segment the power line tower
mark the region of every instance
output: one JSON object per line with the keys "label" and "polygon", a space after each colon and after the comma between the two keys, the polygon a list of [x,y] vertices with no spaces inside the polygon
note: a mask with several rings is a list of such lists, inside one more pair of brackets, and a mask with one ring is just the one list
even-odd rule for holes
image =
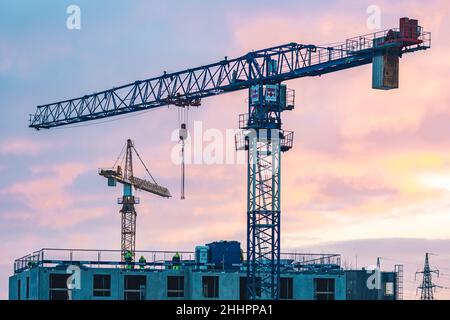
{"label": "power line tower", "polygon": [[423,271],[417,272],[416,273],[416,277],[418,273],[419,274],[423,274],[422,283],[420,286],[418,286],[417,290],[421,289],[421,300],[434,300],[434,296],[435,288],[440,286],[435,285],[432,281],[432,274],[435,273],[439,278],[439,270],[435,269],[431,269],[429,263],[429,253],[426,253],[425,258],[425,262]]}

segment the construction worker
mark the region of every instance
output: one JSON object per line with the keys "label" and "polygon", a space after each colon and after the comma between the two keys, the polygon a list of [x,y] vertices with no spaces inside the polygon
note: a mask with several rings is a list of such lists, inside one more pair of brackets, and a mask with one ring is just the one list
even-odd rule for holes
{"label": "construction worker", "polygon": [[132,269],[132,263],[133,257],[131,251],[127,250],[129,251],[126,251],[124,255],[124,259],[126,263],[127,269]]}
{"label": "construction worker", "polygon": [[139,266],[141,270],[145,268],[146,264],[146,260],[144,256],[141,256],[139,260]]}
{"label": "construction worker", "polygon": [[173,270],[179,270],[180,268],[181,262],[180,255],[177,251],[176,253],[173,257],[172,260]]}

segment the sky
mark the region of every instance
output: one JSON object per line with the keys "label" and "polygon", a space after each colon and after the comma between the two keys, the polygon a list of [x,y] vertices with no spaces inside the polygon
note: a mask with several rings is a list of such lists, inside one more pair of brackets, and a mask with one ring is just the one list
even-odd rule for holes
{"label": "sky", "polygon": [[[127,138],[131,138],[156,180],[170,189],[174,197],[169,200],[138,192],[141,202],[138,207],[137,248],[148,250],[193,250],[195,246],[216,240],[237,240],[245,245],[246,169],[245,164],[192,164],[187,166],[186,200],[180,200],[180,168],[170,157],[177,144],[170,138],[179,125],[177,109],[165,107],[118,120],[73,127],[38,131],[28,128],[28,118],[38,105],[76,97],[158,75],[242,55],[250,51],[286,43],[327,44],[375,31],[368,28],[368,7],[376,4],[380,9],[381,29],[397,27],[399,17],[413,17],[432,34],[432,50],[404,55],[400,63],[400,89],[388,91],[371,90],[371,65],[311,78],[292,80],[285,83],[296,92],[296,109],[283,115],[284,129],[295,131],[293,149],[282,156],[282,252],[340,252],[346,267],[373,265],[380,256],[383,270],[393,270],[394,264],[405,264],[405,299],[417,299],[415,273],[423,267],[425,252],[430,252],[431,265],[441,270],[436,296],[440,299],[450,299],[450,135],[449,82],[450,26],[444,18],[450,14],[450,4],[446,1],[284,1],[132,1],[24,1],[0,1],[0,214],[0,299],[7,299],[8,277],[13,273],[13,260],[43,247],[119,249],[120,243],[120,214],[116,200],[121,194],[121,188],[108,188],[96,170],[113,164]],[[207,129],[224,131],[238,127],[238,115],[246,112],[247,91],[241,91],[204,99],[200,108],[190,111],[188,129],[200,123],[204,130],[197,136],[204,149],[208,144]],[[69,30],[66,25],[68,5],[77,4],[81,11],[81,29]],[[138,167],[136,173],[145,177],[145,171]],[[227,146],[233,146],[233,139],[226,139]]]}

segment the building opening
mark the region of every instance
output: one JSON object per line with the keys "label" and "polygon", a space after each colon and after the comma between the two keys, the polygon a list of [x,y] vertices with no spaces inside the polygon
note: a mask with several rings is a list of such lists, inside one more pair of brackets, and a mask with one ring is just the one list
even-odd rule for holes
{"label": "building opening", "polygon": [[126,300],[145,300],[146,286],[146,276],[142,275],[125,275],[124,298]]}
{"label": "building opening", "polygon": [[106,275],[96,274],[93,279],[93,296],[96,297],[110,297],[111,295],[111,277],[110,275]]}
{"label": "building opening", "polygon": [[26,299],[29,299],[30,297],[30,277],[26,277]]}
{"label": "building opening", "polygon": [[280,299],[293,299],[293,278],[282,278],[284,277],[280,278]]}
{"label": "building opening", "polygon": [[[240,277],[240,300],[246,300],[248,299],[247,284],[247,278],[245,277]],[[257,290],[256,294],[260,299],[261,295],[261,287],[257,285]],[[262,278],[258,277],[256,278],[256,282],[260,282]]]}
{"label": "building opening", "polygon": [[335,279],[323,278],[315,278],[314,281],[314,299],[317,300],[335,300]]}
{"label": "building opening", "polygon": [[168,276],[167,279],[167,296],[170,297],[184,297],[184,276]]}
{"label": "building opening", "polygon": [[219,296],[219,277],[217,276],[203,276],[202,279],[202,285],[203,297],[208,298],[218,298]]}
{"label": "building opening", "polygon": [[49,277],[49,299],[52,300],[68,300],[69,298],[69,290],[67,286],[67,281],[71,274],[50,274]]}

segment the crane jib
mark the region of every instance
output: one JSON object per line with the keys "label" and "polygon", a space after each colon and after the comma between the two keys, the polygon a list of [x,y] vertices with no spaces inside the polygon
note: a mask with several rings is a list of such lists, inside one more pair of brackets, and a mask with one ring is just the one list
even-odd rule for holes
{"label": "crane jib", "polygon": [[394,38],[375,48],[373,44],[374,40],[389,36],[397,29],[390,29],[349,39],[330,47],[292,43],[251,52],[241,57],[230,60],[226,58],[216,63],[172,73],[165,73],[161,76],[145,80],[141,80],[115,88],[77,98],[39,106],[34,114],[30,115],[30,127],[37,129],[57,127],[137,112],[173,104],[176,99],[182,99],[188,103],[211,96],[250,88],[254,84],[270,84],[303,77],[321,75],[370,63],[377,52],[385,47],[400,47],[400,53],[406,53],[431,48],[431,33],[421,30],[417,42],[406,43]]}

